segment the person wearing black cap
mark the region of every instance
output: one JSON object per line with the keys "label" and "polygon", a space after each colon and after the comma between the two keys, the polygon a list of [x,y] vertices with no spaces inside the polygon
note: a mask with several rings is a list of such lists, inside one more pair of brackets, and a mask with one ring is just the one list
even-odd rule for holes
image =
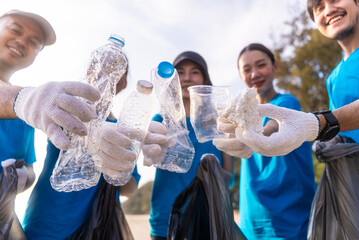
{"label": "person wearing black cap", "polygon": [[[186,51],[176,57],[173,64],[177,71],[179,76],[182,89],[182,97],[186,113],[186,120],[190,138],[195,148],[195,154],[192,165],[187,173],[178,173],[160,169],[156,169],[156,174],[153,186],[151,202],[150,224],[151,230],[151,238],[154,240],[163,239],[167,239],[168,227],[172,206],[174,201],[179,194],[192,182],[196,175],[201,156],[206,153],[210,153],[215,155],[219,159],[220,163],[227,172],[231,179],[231,183],[229,185],[233,184],[233,169],[234,159],[230,156],[218,150],[211,142],[199,143],[196,137],[189,118],[190,112],[190,99],[188,87],[196,85],[212,85],[208,72],[207,64],[201,55],[192,51]],[[159,115],[156,115],[153,120],[158,121],[162,121]]]}

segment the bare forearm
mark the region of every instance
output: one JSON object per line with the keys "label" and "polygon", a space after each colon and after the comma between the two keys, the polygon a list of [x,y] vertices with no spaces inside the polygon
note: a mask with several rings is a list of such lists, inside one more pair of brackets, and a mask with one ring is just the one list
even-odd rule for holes
{"label": "bare forearm", "polygon": [[338,120],[340,125],[341,131],[347,131],[357,129],[359,129],[359,100],[356,101],[333,111],[333,113],[336,117]]}
{"label": "bare forearm", "polygon": [[13,103],[14,99],[17,94],[22,88],[22,87],[7,85],[9,84],[0,84],[0,118],[5,119],[12,119],[17,118],[16,114],[13,111]]}
{"label": "bare forearm", "polygon": [[[359,100],[358,100],[354,102],[332,111],[332,112],[337,119],[339,123],[340,127],[340,131],[347,131],[352,130],[359,129]],[[318,117],[320,121],[321,129],[321,130],[325,127],[327,123],[323,115],[319,113]]]}
{"label": "bare forearm", "polygon": [[138,186],[137,182],[132,176],[131,178],[128,183],[127,183],[124,185],[120,187],[120,192],[121,196],[125,196],[128,197],[132,196],[135,191],[137,190]]}
{"label": "bare forearm", "polygon": [[222,153],[222,159],[223,169],[231,173],[235,172],[234,171],[234,166],[233,157],[223,152]]}

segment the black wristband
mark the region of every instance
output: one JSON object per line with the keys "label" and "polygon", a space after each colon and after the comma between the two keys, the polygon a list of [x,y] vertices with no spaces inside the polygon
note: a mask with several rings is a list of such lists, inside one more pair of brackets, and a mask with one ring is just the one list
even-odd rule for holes
{"label": "black wristband", "polygon": [[327,123],[326,124],[322,131],[320,131],[316,140],[323,141],[328,141],[336,136],[340,131],[340,126],[338,121],[331,111],[325,111],[323,112],[318,112],[314,113],[315,115],[322,114],[324,118],[325,118]]}

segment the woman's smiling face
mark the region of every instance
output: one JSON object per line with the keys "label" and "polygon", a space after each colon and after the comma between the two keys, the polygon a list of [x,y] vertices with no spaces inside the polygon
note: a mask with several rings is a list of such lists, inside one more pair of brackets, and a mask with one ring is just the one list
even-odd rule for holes
{"label": "woman's smiling face", "polygon": [[250,50],[243,53],[240,57],[238,63],[239,71],[241,79],[243,80],[247,87],[251,88],[252,87],[256,88],[258,94],[261,95],[273,88],[273,84],[274,74],[277,67],[273,64],[271,60],[267,54],[261,51],[257,50]]}

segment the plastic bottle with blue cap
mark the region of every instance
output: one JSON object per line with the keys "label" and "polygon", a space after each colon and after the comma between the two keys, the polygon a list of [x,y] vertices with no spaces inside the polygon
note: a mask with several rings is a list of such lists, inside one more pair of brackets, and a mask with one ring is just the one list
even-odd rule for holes
{"label": "plastic bottle with blue cap", "polygon": [[189,137],[189,132],[186,123],[186,116],[182,96],[182,91],[178,74],[176,70],[171,63],[164,61],[159,64],[157,68],[151,70],[151,78],[157,97],[160,107],[160,114],[163,119],[162,123],[167,127],[168,131],[167,136],[171,137],[172,143],[174,143],[159,155],[164,155],[164,160],[160,163],[154,165],[155,167],[173,172],[184,173],[188,171],[191,166],[195,151],[192,143]]}
{"label": "plastic bottle with blue cap", "polygon": [[[122,50],[125,44],[124,39],[117,35],[113,34],[108,38],[108,43],[94,50],[91,54],[89,62],[87,66],[83,81],[89,84],[101,92],[101,98],[94,105],[96,109],[97,116],[86,125],[90,136],[92,130],[98,127],[105,121],[111,110],[113,98],[116,92],[116,86],[118,82],[127,69],[127,60],[125,55]],[[58,191],[70,192],[89,188],[97,184],[101,175],[92,157],[88,152],[88,144],[92,144],[87,136],[79,136],[71,133],[67,133],[71,139],[71,143],[68,150],[61,150],[59,157],[53,171],[50,181],[53,188]]]}

